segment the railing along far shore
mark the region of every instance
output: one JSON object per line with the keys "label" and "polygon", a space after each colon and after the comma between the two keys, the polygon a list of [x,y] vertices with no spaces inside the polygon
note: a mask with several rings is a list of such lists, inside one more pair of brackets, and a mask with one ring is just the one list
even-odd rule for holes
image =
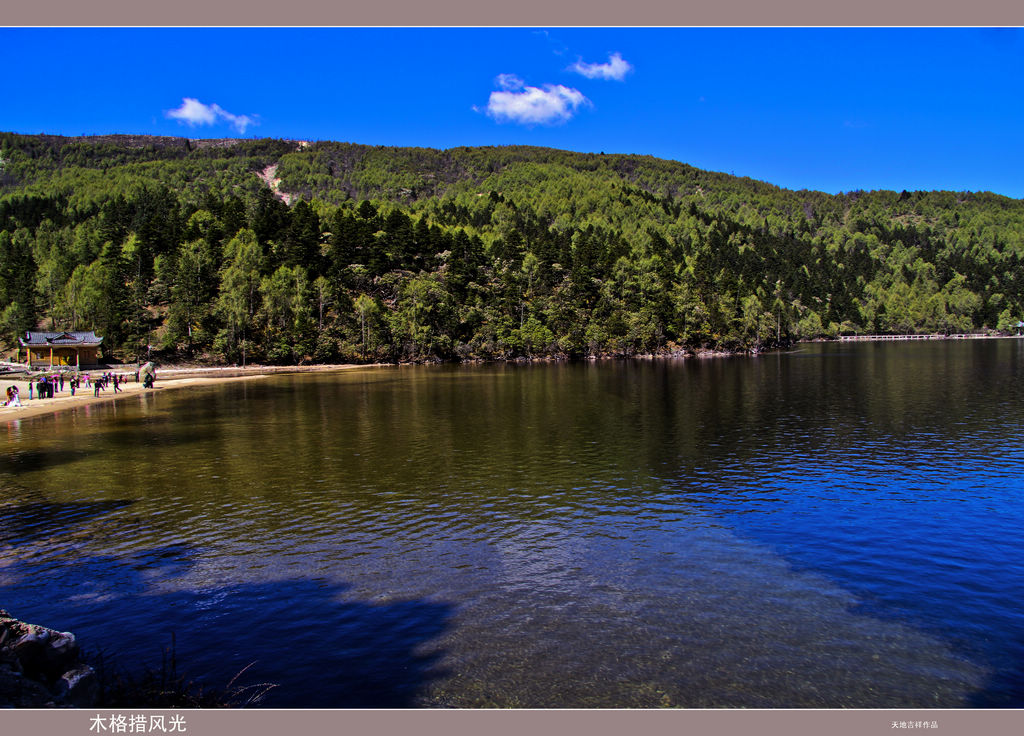
{"label": "railing along far shore", "polygon": [[887,341],[910,340],[944,340],[977,339],[1018,338],[1022,335],[1009,335],[978,333],[959,333],[953,334],[934,333],[930,334],[884,334],[862,335],[838,335],[838,341]]}

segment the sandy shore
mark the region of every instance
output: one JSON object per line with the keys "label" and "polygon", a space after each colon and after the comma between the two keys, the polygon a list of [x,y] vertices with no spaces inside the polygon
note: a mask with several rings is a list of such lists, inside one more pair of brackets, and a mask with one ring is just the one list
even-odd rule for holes
{"label": "sandy shore", "polygon": [[[53,398],[29,400],[29,381],[22,375],[17,377],[0,375],[0,396],[6,402],[6,388],[11,385],[17,385],[20,393],[21,406],[0,406],[0,422],[8,422],[50,414],[92,404],[123,400],[146,391],[161,391],[195,386],[219,384],[228,381],[254,380],[277,374],[287,373],[328,372],[378,367],[374,365],[345,364],[340,365],[290,366],[259,366],[211,368],[179,368],[157,369],[157,380],[154,389],[144,389],[141,383],[134,382],[134,371],[115,395],[112,383],[95,398],[93,387],[81,387],[73,397],[67,382],[63,392],[56,392]],[[94,371],[92,375],[101,375],[103,371]]]}

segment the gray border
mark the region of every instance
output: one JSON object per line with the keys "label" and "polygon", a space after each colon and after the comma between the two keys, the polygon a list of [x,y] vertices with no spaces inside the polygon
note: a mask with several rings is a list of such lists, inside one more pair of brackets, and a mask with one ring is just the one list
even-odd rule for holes
{"label": "gray border", "polygon": [[408,0],[384,3],[311,0],[237,0],[233,2],[197,0],[140,3],[136,0],[102,0],[95,2],[64,0],[48,3],[30,3],[22,0],[14,8],[5,3],[0,26],[490,26],[958,26],[1024,26],[1024,4],[1010,0],[872,0],[825,2],[821,0],[783,0],[779,2],[736,0],[725,2],[680,3],[669,0],[571,0],[554,4],[548,0],[519,0],[515,2],[490,3],[479,0],[443,0],[439,3]]}
{"label": "gray border", "polygon": [[[1002,0],[975,0],[969,3],[940,0],[905,2],[874,0],[828,4],[815,0],[785,0],[781,4],[751,0],[688,6],[665,0],[632,0],[628,3],[584,0],[554,5],[546,0],[524,0],[496,5],[475,0],[444,0],[443,5],[414,0],[383,4],[369,3],[324,4],[321,0],[288,0],[287,4],[268,0],[212,4],[207,0],[186,0],[142,6],[135,0],[104,0],[87,4],[74,0],[60,0],[45,4],[24,2],[4,9],[0,26],[371,26],[783,26],[1024,26],[1024,4]],[[519,736],[520,732],[585,733],[589,736],[620,736],[629,732],[785,736],[796,733],[835,736],[932,732],[934,722],[943,736],[979,736],[982,732],[1009,733],[1021,731],[1021,710],[566,710],[474,711],[440,710],[392,711],[383,710],[90,710],[0,710],[0,734],[31,734],[35,736],[85,736],[109,732],[110,715],[164,715],[167,723],[174,714],[184,719],[185,733],[194,736],[233,733],[246,736],[279,736],[283,734],[416,733],[420,736],[458,736],[485,733],[489,736]],[[97,731],[96,718],[105,719],[109,730]]]}
{"label": "gray border", "polygon": [[[525,733],[561,734],[584,733],[588,736],[621,736],[625,734],[723,734],[727,736],[791,736],[795,733],[828,736],[859,736],[938,733],[942,736],[977,736],[982,733],[1015,733],[1020,724],[1020,711],[904,710],[446,710],[157,710],[147,709],[95,710],[22,710],[0,711],[0,732],[7,734],[86,736],[97,733],[110,734],[110,715],[124,716],[130,724],[132,716],[144,715],[148,725],[151,715],[163,715],[165,725],[178,718],[186,736],[215,736],[222,734],[256,736],[414,733],[419,736],[461,736],[467,734],[494,736],[518,736]],[[97,720],[108,730],[98,729]]]}

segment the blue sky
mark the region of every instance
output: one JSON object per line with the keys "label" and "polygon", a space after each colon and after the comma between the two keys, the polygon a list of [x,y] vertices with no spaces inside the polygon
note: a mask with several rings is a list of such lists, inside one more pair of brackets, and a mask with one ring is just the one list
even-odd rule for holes
{"label": "blue sky", "polygon": [[271,137],[441,148],[484,145],[525,144],[581,151],[647,154],[799,189],[987,190],[1024,198],[1024,34],[1015,29],[890,29],[568,28],[92,29],[0,28],[4,58],[18,61],[0,89],[0,130],[71,135],[134,133],[199,137]]}

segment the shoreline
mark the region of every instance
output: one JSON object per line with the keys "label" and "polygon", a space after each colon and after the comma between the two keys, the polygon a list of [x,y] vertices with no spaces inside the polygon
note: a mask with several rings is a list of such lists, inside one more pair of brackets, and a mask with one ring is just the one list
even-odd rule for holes
{"label": "shoreline", "polygon": [[[68,388],[48,399],[28,398],[28,381],[23,374],[16,378],[0,373],[0,397],[6,400],[4,392],[8,385],[18,385],[21,407],[0,406],[0,423],[10,423],[72,410],[77,408],[119,400],[146,392],[198,386],[214,385],[228,381],[252,380],[280,374],[321,373],[406,365],[406,363],[369,363],[365,364],[318,364],[295,366],[254,365],[246,366],[177,366],[157,367],[156,385],[151,389],[143,388],[142,383],[134,381],[135,370],[119,370],[110,366],[92,371],[100,375],[105,372],[131,375],[132,379],[120,386],[120,390],[115,395],[112,385],[103,391],[99,397],[93,396],[93,387],[82,387],[73,397]],[[694,352],[675,351],[658,354],[614,355],[594,355],[583,360],[594,361],[631,359],[635,360],[676,359],[697,359],[702,360],[747,355],[758,356],[764,352],[731,351],[705,349]],[[559,356],[546,356],[519,360],[501,361],[515,364],[541,362],[561,362],[569,359]],[[492,362],[480,360],[466,363]]]}
{"label": "shoreline", "polygon": [[[198,386],[216,385],[221,383],[257,379],[279,374],[335,372],[378,367],[391,364],[332,364],[328,365],[294,366],[201,367],[157,369],[157,380],[153,389],[145,389],[141,382],[130,381],[121,385],[121,390],[115,393],[112,384],[96,398],[91,387],[81,387],[73,397],[68,388],[50,398],[29,400],[29,382],[23,374],[17,378],[0,374],[0,395],[12,384],[19,388],[21,406],[0,406],[0,423],[9,423],[74,410],[78,408],[121,400],[144,393]],[[106,369],[115,373],[122,373],[118,370]],[[103,370],[95,372],[101,376]],[[134,370],[129,372],[134,376]]]}
{"label": "shoreline", "polygon": [[[143,388],[142,383],[134,381],[135,370],[120,370],[110,366],[89,372],[101,375],[105,372],[131,375],[132,379],[120,386],[120,390],[115,395],[112,385],[102,391],[99,397],[94,396],[92,387],[81,387],[73,397],[69,388],[55,394],[53,398],[29,400],[29,382],[23,374],[16,378],[0,373],[0,394],[5,402],[4,390],[11,384],[18,386],[21,407],[0,406],[0,423],[7,423],[54,414],[82,407],[120,400],[149,391],[157,391],[195,386],[215,385],[228,381],[251,380],[281,374],[322,373],[405,365],[405,363],[369,363],[365,364],[319,364],[296,366],[251,365],[246,367],[234,366],[179,366],[157,367],[156,385],[151,389]],[[689,359],[703,359],[727,357],[749,353],[712,350],[702,350],[694,353],[682,351],[659,354],[640,354],[628,356],[610,355],[589,356],[586,360],[591,361],[632,359],[651,360],[662,358]],[[562,356],[508,361],[512,363],[557,362],[568,360]],[[466,361],[471,363],[491,361]]]}
{"label": "shoreline", "polygon": [[[112,387],[105,389],[99,397],[94,396],[92,387],[82,388],[72,397],[68,388],[51,398],[28,400],[28,381],[23,374],[16,378],[0,373],[0,395],[5,400],[4,391],[11,383],[19,387],[21,407],[0,406],[0,423],[9,423],[122,399],[148,391],[157,391],[195,386],[215,385],[227,381],[249,380],[282,374],[311,373],[322,373],[405,365],[404,363],[337,364],[286,366],[261,365],[239,366],[178,366],[158,367],[156,386],[146,390],[141,383],[134,382],[135,370],[117,370],[116,366],[97,371],[132,375],[132,380],[122,385],[121,390],[115,394]],[[798,340],[791,344],[764,350],[740,351],[705,349],[694,351],[681,350],[650,354],[589,356],[583,360],[593,361],[631,359],[650,360],[669,358],[703,360],[741,356],[756,357],[775,352],[787,352],[802,343],[833,342],[837,344],[848,342],[867,342],[870,338],[858,339],[830,339]],[[510,363],[557,362],[568,359],[560,356],[548,356],[541,358],[517,359]],[[970,335],[966,338],[1021,338],[1021,335]],[[927,335],[931,339],[967,339],[962,336],[950,337]],[[903,336],[887,337],[886,340],[900,340]],[[492,362],[481,360],[466,363]]]}

